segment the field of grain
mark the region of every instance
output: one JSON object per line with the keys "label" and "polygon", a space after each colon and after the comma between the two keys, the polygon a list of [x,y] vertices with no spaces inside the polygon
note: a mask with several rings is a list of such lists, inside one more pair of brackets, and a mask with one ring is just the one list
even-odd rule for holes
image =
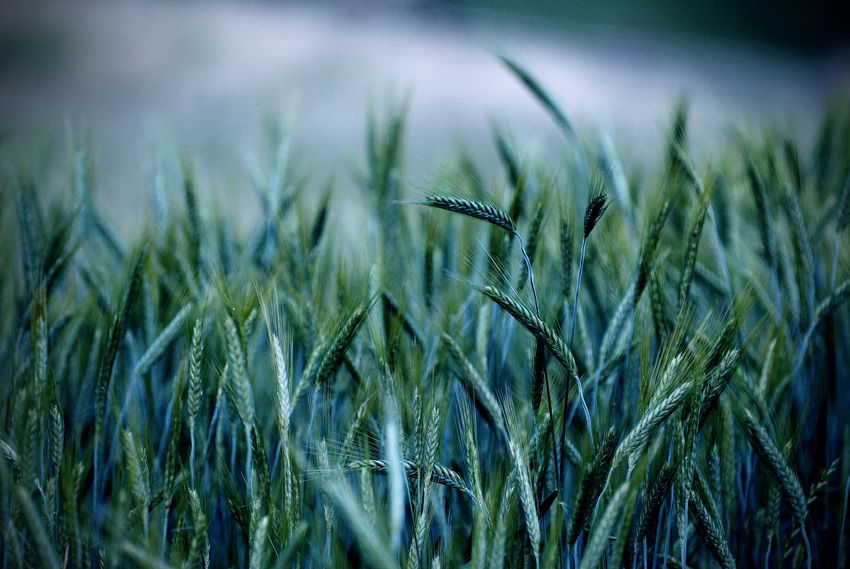
{"label": "field of grain", "polygon": [[[158,139],[141,199],[118,203],[102,199],[97,133],[69,126],[64,144],[26,140],[10,118],[0,157],[0,263],[6,269],[0,285],[0,567],[275,567],[486,568],[847,567],[850,476],[850,240],[850,103],[844,96],[815,107],[802,132],[785,124],[729,120],[707,137],[697,100],[666,99],[655,143],[633,148],[616,134],[577,125],[545,71],[511,55],[488,55],[550,132],[532,139],[499,120],[483,127],[477,144],[410,156],[408,149],[424,143],[415,127],[415,101],[395,96],[371,106],[356,100],[351,112],[364,120],[345,183],[327,175],[339,161],[301,148],[295,124],[271,120],[255,134],[242,167],[209,163],[212,153],[181,149]],[[214,192],[234,178],[246,190]]]}

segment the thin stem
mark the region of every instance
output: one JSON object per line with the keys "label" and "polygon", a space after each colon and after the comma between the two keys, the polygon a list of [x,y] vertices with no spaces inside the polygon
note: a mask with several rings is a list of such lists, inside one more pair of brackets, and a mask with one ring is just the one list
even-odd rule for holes
{"label": "thin stem", "polygon": [[538,301],[531,264],[531,262],[525,250],[523,241],[518,232],[514,232],[514,234],[517,238],[519,242],[521,252],[527,267],[529,276],[529,280],[533,298],[535,307],[535,312],[538,317],[540,317]]}
{"label": "thin stem", "polygon": [[666,535],[665,542],[663,569],[667,569],[667,563],[669,552],[670,541],[671,533],[671,528],[674,521],[673,512],[673,500],[671,496],[670,501],[670,509],[666,531]]}
{"label": "thin stem", "polygon": [[[549,432],[550,445],[552,443],[555,463],[556,478],[561,481],[560,468],[560,462],[558,449],[554,444],[553,435],[555,418],[553,412],[552,400],[549,379],[544,365],[543,372],[550,418],[550,425],[553,425]],[[523,241],[518,232],[513,232],[519,242],[521,252],[526,264],[528,272],[530,285],[534,302],[535,310],[535,315],[540,319],[539,307],[532,269],[531,262],[525,250]]]}
{"label": "thin stem", "polygon": [[834,305],[838,262],[839,248],[839,241],[840,233],[837,231],[834,241],[834,257],[831,271],[830,288],[830,309]]}
{"label": "thin stem", "polygon": [[845,524],[847,516],[848,504],[848,497],[850,497],[850,477],[849,475],[845,487],[845,493],[843,511],[840,535],[838,549],[837,569],[840,569],[841,565],[842,551],[845,535]]}
{"label": "thin stem", "polygon": [[[575,329],[576,319],[583,267],[586,249],[587,238],[585,236],[582,241],[580,259],[577,278],[575,299],[573,307],[572,320],[569,343],[569,350],[572,351]],[[585,417],[592,445],[594,441],[590,413],[585,401],[581,380],[576,374],[574,377],[577,384],[579,397]],[[567,418],[566,407],[568,398],[564,397],[564,403],[561,439],[561,455],[564,456],[564,449]]]}

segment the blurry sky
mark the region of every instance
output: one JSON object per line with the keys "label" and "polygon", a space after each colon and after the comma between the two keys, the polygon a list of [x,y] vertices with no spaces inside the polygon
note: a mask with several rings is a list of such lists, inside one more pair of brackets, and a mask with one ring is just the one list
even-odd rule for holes
{"label": "blurry sky", "polygon": [[343,187],[353,184],[364,161],[365,121],[370,104],[379,114],[391,103],[409,100],[406,160],[411,185],[426,186],[442,164],[450,164],[460,146],[485,165],[496,164],[491,135],[494,120],[529,152],[535,148],[558,155],[566,145],[545,113],[494,55],[507,54],[530,70],[574,118],[581,134],[592,142],[608,134],[626,162],[643,159],[659,146],[677,101],[688,99],[695,146],[709,149],[734,129],[767,123],[794,129],[809,139],[825,106],[848,88],[847,28],[829,3],[760,2],[755,0],[709,2],[652,0],[638,3],[583,0],[529,3],[520,14],[508,0],[453,0],[421,2],[340,2],[310,3],[180,0],[41,0],[0,3],[0,137],[4,148],[34,148],[38,141],[56,140],[60,149],[66,132],[91,131],[98,171],[98,195],[112,213],[142,210],[158,154],[180,151],[196,160],[204,186],[220,197],[247,191],[248,167],[263,148],[263,123],[269,116],[292,127],[296,162],[321,185],[331,178]]}

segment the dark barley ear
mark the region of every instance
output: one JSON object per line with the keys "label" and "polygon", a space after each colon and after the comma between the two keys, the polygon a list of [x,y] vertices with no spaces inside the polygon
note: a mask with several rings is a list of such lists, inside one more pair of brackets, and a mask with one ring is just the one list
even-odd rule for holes
{"label": "dark barley ear", "polygon": [[609,204],[607,194],[599,187],[597,187],[591,192],[585,212],[584,221],[584,238],[587,239],[589,235],[593,230],[605,212]]}
{"label": "dark barley ear", "polygon": [[568,299],[573,290],[572,281],[573,233],[573,224],[569,215],[562,215],[560,222],[559,246],[561,258],[562,284],[562,293]]}

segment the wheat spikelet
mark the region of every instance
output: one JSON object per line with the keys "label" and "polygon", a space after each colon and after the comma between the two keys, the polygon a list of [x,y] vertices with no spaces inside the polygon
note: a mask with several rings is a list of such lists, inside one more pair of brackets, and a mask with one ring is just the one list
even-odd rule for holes
{"label": "wheat spikelet", "polygon": [[570,522],[568,532],[568,543],[571,547],[575,543],[588,521],[604,488],[611,466],[614,454],[619,437],[615,428],[611,427],[600,440],[592,462],[586,468],[576,495],[575,506],[573,510],[573,516]]}
{"label": "wheat spikelet", "polygon": [[496,207],[485,204],[478,201],[446,196],[435,195],[427,196],[424,202],[416,202],[426,205],[469,216],[495,225],[513,234],[517,233],[514,222],[507,213]]}
{"label": "wheat spikelet", "polygon": [[572,376],[577,378],[576,366],[572,354],[554,330],[529,310],[501,291],[491,286],[485,286],[479,290],[508,312],[531,333],[545,343],[547,347],[558,361]]}
{"label": "wheat spikelet", "polygon": [[40,406],[35,406],[26,411],[26,420],[25,425],[23,450],[21,454],[20,471],[24,484],[30,490],[40,483],[40,467],[41,439],[40,435],[41,419]]}
{"label": "wheat spikelet", "polygon": [[425,439],[424,463],[427,469],[432,467],[436,464],[438,447],[442,421],[442,415],[440,406],[436,406],[432,408]]}
{"label": "wheat spikelet", "polygon": [[106,341],[103,350],[96,381],[95,402],[96,440],[100,440],[103,435],[109,382],[120,343],[124,336],[127,328],[127,317],[140,288],[143,264],[147,254],[146,249],[141,249],[134,258],[130,271],[130,275],[126,289],[114,312]]}
{"label": "wheat spikelet", "polygon": [[713,516],[700,497],[695,491],[691,490],[690,499],[688,503],[690,513],[697,531],[708,546],[718,563],[725,569],[734,569],[736,564],[729,547],[728,541],[717,519]]}
{"label": "wheat spikelet", "polygon": [[608,206],[607,195],[601,188],[601,184],[599,185],[594,184],[594,188],[589,197],[588,203],[586,207],[583,225],[584,239],[587,239],[607,209]]}
{"label": "wheat spikelet", "polygon": [[148,349],[141,357],[134,371],[135,375],[143,375],[148,372],[150,368],[164,353],[169,344],[178,336],[184,325],[193,307],[191,302],[183,306],[180,310],[152,343]]}
{"label": "wheat spikelet", "polygon": [[815,263],[810,240],[806,227],[802,209],[797,192],[789,185],[786,189],[786,198],[784,204],[791,231],[791,241],[795,256],[795,273],[799,295],[802,324],[810,324],[814,315],[815,287]]}
{"label": "wheat spikelet", "polygon": [[665,398],[649,409],[626,437],[621,442],[614,456],[612,467],[616,467],[623,458],[639,450],[656,430],[672,413],[676,411],[691,391],[693,385],[688,382],[677,388]]}
{"label": "wheat spikelet", "polygon": [[508,442],[508,447],[512,461],[519,491],[520,499],[525,514],[526,526],[531,544],[536,566],[539,566],[540,530],[537,508],[533,490],[531,484],[524,454],[512,436]]}
{"label": "wheat spikelet", "polygon": [[817,499],[817,495],[827,490],[829,483],[829,479],[833,474],[837,468],[839,460],[835,459],[828,467],[822,470],[822,473],[817,483],[812,485],[810,488],[807,500],[807,506],[811,506]]}
{"label": "wheat spikelet", "polygon": [[552,116],[560,128],[566,133],[575,136],[575,131],[573,125],[566,115],[531,74],[520,65],[502,54],[499,58],[522,82],[540,102]]}
{"label": "wheat spikelet", "polygon": [[54,403],[50,409],[50,423],[51,457],[54,467],[54,473],[58,476],[64,452],[65,440],[65,425],[63,416],[58,405]]}
{"label": "wheat spikelet", "polygon": [[247,430],[253,423],[255,410],[252,390],[248,376],[246,356],[243,350],[237,325],[233,317],[228,314],[225,319],[225,333],[227,349],[227,362],[230,370],[228,386],[228,395],[232,396],[232,403],[239,417]]}
{"label": "wheat spikelet", "polygon": [[567,299],[573,290],[572,283],[572,267],[573,245],[573,231],[572,222],[569,216],[565,215],[561,217],[559,229],[559,244],[561,276],[561,288],[563,297]]}
{"label": "wheat spikelet", "polygon": [[406,567],[409,569],[415,569],[420,566],[420,562],[424,561],[426,555],[425,546],[425,538],[427,530],[429,526],[428,513],[428,509],[424,506],[414,522],[413,536],[408,551],[408,559]]}
{"label": "wheat spikelet", "polygon": [[255,423],[249,431],[250,437],[249,439],[251,452],[249,455],[252,460],[253,469],[252,474],[256,472],[259,480],[261,497],[267,497],[271,495],[270,480],[270,471],[266,455],[265,446],[261,431]]}
{"label": "wheat spikelet", "polygon": [[39,314],[34,327],[34,334],[35,338],[34,347],[34,372],[36,385],[41,386],[47,382],[48,374],[48,351],[47,328],[44,314]]}
{"label": "wheat spikelet", "polygon": [[304,389],[310,384],[322,385],[333,375],[343,361],[346,351],[351,344],[367,318],[370,310],[378,298],[378,294],[355,307],[340,324],[330,340],[319,338],[292,396],[291,406],[294,407]]}
{"label": "wheat spikelet", "polygon": [[320,335],[316,340],[314,347],[303,370],[300,378],[294,389],[291,400],[291,406],[294,407],[297,403],[302,393],[307,389],[311,382],[311,378],[315,375],[323,359],[329,344],[328,340],[324,335]]}
{"label": "wheat spikelet", "polygon": [[187,408],[189,415],[188,421],[190,429],[194,429],[196,419],[200,406],[201,398],[203,394],[203,389],[201,373],[201,366],[203,354],[202,320],[197,318],[193,327],[189,360],[189,384],[187,398]]}
{"label": "wheat spikelet", "polygon": [[613,536],[614,540],[608,558],[609,567],[623,567],[624,556],[627,559],[631,557],[631,532],[635,519],[636,509],[639,493],[636,488],[632,488],[627,495],[625,503],[621,508],[622,513],[620,516],[619,522],[613,530]]}
{"label": "wheat spikelet", "polygon": [[251,553],[249,563],[249,569],[262,569],[266,567],[268,554],[268,530],[269,520],[268,516],[264,516],[259,522],[251,540]]}
{"label": "wheat spikelet", "polygon": [[276,381],[275,386],[277,419],[279,434],[285,449],[289,436],[289,419],[291,411],[291,406],[289,390],[289,380],[282,348],[277,334],[272,334],[272,356],[275,372]]}
{"label": "wheat spikelet", "polygon": [[624,323],[634,307],[633,299],[636,291],[634,282],[627,290],[620,302],[615,312],[612,316],[607,327],[599,349],[598,367],[601,371],[608,362],[611,352],[620,336],[620,331]]}
{"label": "wheat spikelet", "polygon": [[505,560],[505,541],[508,528],[510,511],[514,503],[513,498],[515,488],[514,477],[509,474],[503,492],[499,508],[499,513],[490,543],[490,556],[489,569],[503,569]]}
{"label": "wheat spikelet", "polygon": [[737,499],[737,461],[735,433],[733,418],[727,408],[723,406],[722,410],[721,429],[722,427],[720,464],[725,514],[724,527],[728,528],[731,520],[735,518],[735,510],[738,503]]}
{"label": "wheat spikelet", "polygon": [[148,516],[147,512],[150,502],[150,482],[144,471],[148,470],[146,457],[143,448],[140,454],[132,434],[129,430],[124,430],[122,439],[124,455],[128,465],[128,469],[130,488],[138,506],[138,512],[143,522],[145,532],[147,535],[148,527]]}
{"label": "wheat spikelet", "polygon": [[682,565],[686,565],[686,555],[688,548],[688,504],[693,483],[696,464],[694,449],[698,432],[699,411],[701,402],[700,392],[689,397],[680,413],[680,420],[676,426],[675,455],[678,462],[678,471],[675,478],[674,495],[677,511],[677,528],[679,533],[681,549],[680,549]]}
{"label": "wheat spikelet", "polygon": [[807,500],[797,477],[791,469],[785,459],[768,433],[751,412],[744,409],[744,430],[758,456],[763,460],[779,486],[783,496],[790,505],[797,524],[803,525],[807,516]]}
{"label": "wheat spikelet", "polygon": [[637,304],[645,288],[650,270],[655,258],[656,252],[663,228],[669,212],[671,203],[670,199],[665,199],[661,205],[655,208],[655,213],[649,226],[646,237],[641,247],[637,275],[635,281],[635,289],[634,302]]}
{"label": "wheat spikelet", "polygon": [[657,475],[653,479],[652,486],[644,493],[642,506],[635,532],[635,544],[640,543],[646,537],[649,526],[655,520],[668,493],[676,473],[676,466],[672,463],[666,462],[661,468]]}
{"label": "wheat spikelet", "polygon": [[469,409],[467,405],[463,405],[460,412],[461,422],[461,429],[463,436],[464,449],[466,452],[466,460],[472,483],[472,489],[479,504],[483,504],[484,499],[481,481],[481,467],[479,458],[477,442]]}
{"label": "wheat spikelet", "polygon": [[449,352],[459,369],[458,377],[482,414],[489,423],[500,432],[504,432],[504,423],[499,408],[498,402],[487,384],[464,354],[457,342],[448,334],[444,333],[442,339],[445,345],[449,348]]}
{"label": "wheat spikelet", "polygon": [[[460,474],[444,465],[434,464],[431,469],[430,476],[431,481],[462,492],[475,499],[474,493],[466,484]],[[344,466],[349,469],[366,469],[379,474],[389,474],[388,465],[385,460],[377,459],[366,459],[350,461]],[[403,463],[405,469],[405,473],[408,478],[415,480],[419,478],[419,467],[415,462],[408,460],[404,460]]]}
{"label": "wheat spikelet", "polygon": [[665,339],[669,333],[670,329],[670,324],[668,318],[662,279],[659,273],[659,268],[654,264],[649,271],[649,284],[650,304],[652,315],[657,337],[661,340]]}
{"label": "wheat spikelet", "polygon": [[731,349],[725,354],[720,362],[705,381],[704,386],[703,402],[700,408],[700,424],[704,423],[708,415],[715,407],[718,399],[728,384],[738,364],[740,351],[736,349]]}
{"label": "wheat spikelet", "polygon": [[168,442],[166,454],[166,460],[163,485],[162,489],[165,500],[166,508],[170,505],[174,490],[174,482],[177,470],[178,454],[179,451],[178,446],[181,431],[183,407],[186,388],[186,383],[185,368],[179,373],[174,386],[174,392],[171,409],[170,424],[168,435]]}
{"label": "wheat spikelet", "polygon": [[622,484],[614,493],[607,505],[604,513],[592,530],[591,536],[584,551],[579,569],[592,569],[598,566],[608,545],[609,537],[619,518],[621,508],[628,494],[629,481]]}
{"label": "wheat spikelet", "polygon": [[202,565],[203,549],[207,541],[208,543],[206,517],[202,508],[198,494],[196,490],[189,490],[189,503],[190,507],[189,516],[189,522],[192,528],[189,550],[186,556],[184,564],[184,568],[189,569],[209,566],[206,564]]}
{"label": "wheat spikelet", "polygon": [[710,203],[710,189],[706,188],[701,192],[694,217],[685,251],[685,258],[678,288],[678,306],[680,311],[687,299],[694,273],[695,264],[702,231]]}
{"label": "wheat spikelet", "polygon": [[764,187],[764,181],[753,160],[750,157],[747,161],[747,173],[754,198],[759,225],[760,237],[762,244],[762,249],[761,253],[768,265],[772,267],[774,263],[775,254],[774,249],[774,236],[773,221],[770,216],[768,204],[768,197]]}
{"label": "wheat spikelet", "polygon": [[[532,265],[533,263],[540,240],[541,231],[546,211],[546,203],[545,196],[540,196],[537,201],[532,216],[527,241],[526,253]],[[529,274],[529,265],[524,265],[517,286],[517,291],[522,291]]]}
{"label": "wheat spikelet", "polygon": [[685,353],[679,353],[674,356],[670,360],[654,388],[647,404],[647,408],[656,406],[662,397],[670,393],[670,387],[675,380],[688,374],[690,360],[685,360]]}

